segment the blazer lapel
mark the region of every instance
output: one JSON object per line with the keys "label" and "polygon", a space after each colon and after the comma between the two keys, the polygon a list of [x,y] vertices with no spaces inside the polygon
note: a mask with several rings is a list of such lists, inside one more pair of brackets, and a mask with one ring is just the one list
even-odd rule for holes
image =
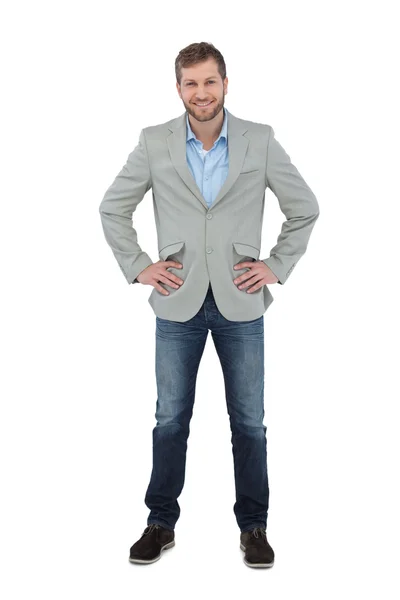
{"label": "blazer lapel", "polygon": [[[241,170],[249,143],[249,141],[244,135],[247,129],[240,120],[227,111],[228,115],[227,129],[228,133],[227,136],[229,160],[229,165],[227,177],[212,205],[212,207],[224,197],[230,189],[236,180]],[[197,185],[188,166],[186,158],[186,111],[172,123],[169,127],[172,134],[167,136],[167,142],[172,163],[178,174],[187,186],[208,211],[209,209],[207,203]]]}

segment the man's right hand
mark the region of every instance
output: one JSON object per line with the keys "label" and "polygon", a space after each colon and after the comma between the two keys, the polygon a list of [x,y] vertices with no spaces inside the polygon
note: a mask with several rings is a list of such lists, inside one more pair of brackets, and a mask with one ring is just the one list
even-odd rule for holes
{"label": "man's right hand", "polygon": [[168,267],[182,268],[182,264],[176,261],[168,260],[170,261],[159,261],[145,268],[136,278],[138,282],[147,285],[151,285],[161,293],[164,295],[169,295],[169,292],[162,287],[158,282],[162,282],[175,289],[180,287],[183,283],[182,279],[167,270]]}

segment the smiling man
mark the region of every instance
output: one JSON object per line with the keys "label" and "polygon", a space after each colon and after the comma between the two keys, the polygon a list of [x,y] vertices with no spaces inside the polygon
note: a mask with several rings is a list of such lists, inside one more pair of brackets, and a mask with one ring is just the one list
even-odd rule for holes
{"label": "smiling man", "polygon": [[222,79],[218,71],[218,66],[214,58],[210,58],[189,68],[182,68],[183,74],[180,82],[176,83],[178,93],[189,116],[190,127],[195,137],[206,150],[210,150],[214,143],[219,137],[225,116],[223,111],[225,96],[228,90],[228,78]]}
{"label": "smiling man", "polygon": [[[274,299],[267,286],[275,283],[284,284],[306,250],[311,233],[319,214],[319,207],[315,196],[276,138],[272,126],[235,117],[224,105],[228,87],[225,62],[221,53],[211,43],[193,43],[180,51],[175,61],[176,89],[185,109],[183,114],[167,122],[142,129],[137,145],[101,202],[100,211],[105,236],[128,283],[139,283],[153,287],[148,300],[156,316],[156,379],[157,383],[156,424],[153,430],[153,467],[145,498],[146,505],[150,510],[144,532],[130,549],[130,562],[148,564],[160,559],[162,551],[175,545],[175,526],[180,514],[178,499],[184,486],[187,443],[194,403],[197,372],[210,330],[224,376],[226,403],[230,421],[236,497],[233,509],[240,532],[240,543],[246,565],[252,567],[271,567],[274,563],[274,553],[266,534],[269,499],[266,428],[264,421],[264,314]],[[155,222],[157,230],[159,260],[155,263],[138,243],[137,232],[132,226],[132,214],[151,187],[153,193]],[[286,218],[276,244],[267,258],[259,259],[266,188],[274,193]],[[218,514],[211,526],[218,527]]]}

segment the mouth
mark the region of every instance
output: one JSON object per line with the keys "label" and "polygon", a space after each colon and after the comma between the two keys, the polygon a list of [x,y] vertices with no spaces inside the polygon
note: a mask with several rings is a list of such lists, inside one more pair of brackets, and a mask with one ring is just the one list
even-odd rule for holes
{"label": "mouth", "polygon": [[210,101],[210,102],[203,104],[205,103],[193,103],[200,108],[206,108],[213,104],[214,102],[215,101]]}

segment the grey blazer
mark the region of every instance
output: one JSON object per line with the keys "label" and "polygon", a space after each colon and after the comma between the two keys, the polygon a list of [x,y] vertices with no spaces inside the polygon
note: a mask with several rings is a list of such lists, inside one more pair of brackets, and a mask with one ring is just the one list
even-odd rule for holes
{"label": "grey blazer", "polygon": [[[189,320],[198,312],[205,298],[210,282],[218,309],[226,319],[234,321],[249,321],[260,317],[274,300],[267,284],[251,294],[239,289],[233,280],[249,269],[234,270],[233,266],[239,262],[262,260],[278,278],[280,284],[284,284],[294,267],[306,250],[311,233],[319,214],[317,199],[275,137],[272,126],[238,118],[228,111],[229,169],[227,178],[210,208],[201,193],[188,167],[186,157],[186,112],[170,121],[141,129],[138,143],[129,155],[126,163],[106,192],[99,207],[104,235],[128,283],[134,283],[138,274],[154,262],[139,244],[136,231],[132,226],[132,214],[151,187],[157,233],[159,260],[176,260],[183,264],[183,269],[168,267],[170,271],[182,278],[184,282],[178,289],[159,283],[170,292],[165,296],[153,287],[148,300],[155,314],[161,318],[182,322]],[[271,249],[269,257],[260,259],[265,193],[267,186],[274,193],[286,218],[275,246]]]}

